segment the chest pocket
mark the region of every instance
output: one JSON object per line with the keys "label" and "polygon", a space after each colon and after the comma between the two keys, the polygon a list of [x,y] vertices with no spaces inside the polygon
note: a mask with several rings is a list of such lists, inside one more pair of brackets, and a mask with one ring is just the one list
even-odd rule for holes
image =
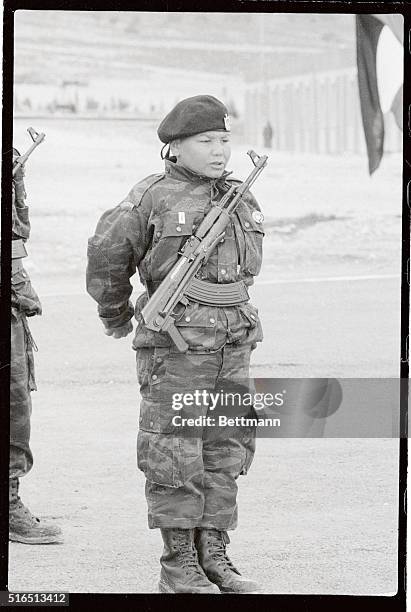
{"label": "chest pocket", "polygon": [[245,242],[245,248],[240,250],[242,261],[239,263],[245,272],[255,276],[260,272],[262,260],[262,245],[264,234],[262,223],[257,223],[253,217],[252,212],[248,207],[244,206],[239,212],[237,216],[242,232],[242,236]]}
{"label": "chest pocket", "polygon": [[161,233],[161,238],[174,237],[172,236],[178,237],[190,235],[193,233],[193,225],[195,229],[195,224],[194,222],[199,213],[194,211],[186,212],[180,212],[174,211],[166,214],[164,217],[163,227]]}
{"label": "chest pocket", "polygon": [[154,221],[154,228],[151,258],[151,278],[154,280],[162,280],[177,260],[179,251],[185,242],[194,232],[203,218],[203,213],[199,211],[180,212],[176,211],[168,211]]}

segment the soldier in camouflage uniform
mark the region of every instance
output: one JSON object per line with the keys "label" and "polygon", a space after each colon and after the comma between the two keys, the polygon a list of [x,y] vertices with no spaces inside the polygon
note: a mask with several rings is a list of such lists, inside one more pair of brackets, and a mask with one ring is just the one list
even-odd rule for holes
{"label": "soldier in camouflage uniform", "polygon": [[[191,389],[220,389],[232,380],[249,378],[250,353],[263,338],[256,308],[249,303],[227,307],[202,305],[191,300],[176,325],[189,347],[186,353],[179,353],[167,334],[149,331],[140,317],[141,310],[176,261],[182,244],[193,233],[215,202],[219,201],[233,183],[225,169],[230,156],[228,114],[225,106],[212,96],[195,96],[179,103],[164,119],[158,130],[159,139],[168,146],[163,173],[149,176],[135,185],[119,205],[103,214],[88,247],[87,290],[98,303],[98,311],[107,334],[119,339],[131,332],[133,314],[139,323],[133,342],[137,360],[137,373],[141,395],[137,456],[139,468],[145,473],[149,528],[160,528],[165,543],[161,562],[160,591],[170,593],[256,592],[258,585],[240,574],[227,556],[228,531],[237,526],[237,478],[249,469],[255,449],[255,434],[250,428],[238,428],[229,435],[216,437],[211,429],[199,428],[196,435],[184,435],[172,423],[171,394]],[[254,197],[248,192],[237,210],[221,241],[197,276],[208,283],[231,283],[241,280],[249,286],[261,268],[263,235],[262,214]],[[130,278],[137,270],[146,290],[137,300],[135,309],[129,299],[132,291]],[[192,416],[210,414],[206,405],[188,409]]]}
{"label": "soldier in camouflage uniform", "polygon": [[[33,457],[30,447],[30,422],[32,409],[31,391],[36,390],[34,372],[33,347],[36,348],[28,326],[27,317],[41,314],[41,305],[38,297],[22,264],[22,259],[27,256],[25,245],[30,233],[29,210],[25,203],[26,197],[24,182],[24,171],[22,166],[13,177],[12,206],[12,262],[11,295],[11,356],[10,379],[10,451],[9,474],[9,540],[29,544],[47,544],[61,542],[61,529],[57,526],[38,520],[22,502],[19,496],[19,478],[28,473],[33,464]],[[13,152],[15,160],[20,154],[14,148]]]}

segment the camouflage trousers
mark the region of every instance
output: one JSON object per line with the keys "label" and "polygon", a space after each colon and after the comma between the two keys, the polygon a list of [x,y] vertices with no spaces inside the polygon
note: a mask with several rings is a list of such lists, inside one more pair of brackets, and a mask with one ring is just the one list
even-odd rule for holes
{"label": "camouflage trousers", "polygon": [[140,408],[139,430],[137,442],[137,456],[138,466],[146,475],[146,496],[148,507],[148,523],[150,528],[182,528],[207,527],[221,530],[234,529],[237,524],[237,479],[240,474],[246,474],[254,456],[255,444],[255,432],[253,427],[218,427],[198,425],[184,428],[175,425],[175,417],[188,418],[216,418],[216,411],[211,410],[210,405],[185,405],[183,410],[175,410],[175,397],[197,390],[219,390],[228,386],[234,379],[248,382],[251,345],[227,345],[215,352],[201,353],[190,351],[185,354],[178,353],[169,348],[137,348],[137,372],[142,400]]}
{"label": "camouflage trousers", "polygon": [[25,476],[33,466],[33,457],[29,446],[30,436],[30,422],[32,409],[31,396],[31,391],[36,389],[34,374],[34,364],[32,343],[26,316],[20,313],[12,314],[11,327],[11,356],[10,379],[10,450],[9,473],[10,478]]}

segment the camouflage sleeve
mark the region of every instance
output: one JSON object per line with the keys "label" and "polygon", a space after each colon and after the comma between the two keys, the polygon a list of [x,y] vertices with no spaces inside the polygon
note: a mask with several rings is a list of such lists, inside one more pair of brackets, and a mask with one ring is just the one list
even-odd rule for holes
{"label": "camouflage sleeve", "polygon": [[30,233],[29,208],[26,204],[26,192],[23,178],[24,172],[22,167],[13,179],[12,186],[12,231],[14,240],[22,238],[24,241],[28,240]]}
{"label": "camouflage sleeve", "polygon": [[248,191],[245,196],[245,200],[252,211],[256,211],[261,212],[261,208],[252,192]]}
{"label": "camouflage sleeve", "polygon": [[133,202],[132,191],[127,198],[116,207],[105,212],[98,223],[94,236],[88,240],[87,291],[98,304],[98,314],[107,329],[121,326],[131,319],[134,313],[133,305],[129,299],[132,292],[132,286],[129,280],[134,274],[139,263],[147,249],[149,240],[147,229],[148,220],[151,209],[151,199],[149,195],[145,196],[140,202]]}

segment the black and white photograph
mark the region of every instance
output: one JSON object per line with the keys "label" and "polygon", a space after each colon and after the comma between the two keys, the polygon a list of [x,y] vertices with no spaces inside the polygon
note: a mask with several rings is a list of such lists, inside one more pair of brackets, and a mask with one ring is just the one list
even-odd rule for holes
{"label": "black and white photograph", "polygon": [[10,198],[2,198],[2,296],[10,277],[10,397],[8,591],[15,604],[23,594],[66,594],[335,595],[394,597],[399,591],[400,454],[401,428],[401,278],[404,253],[403,170],[404,19],[401,2],[357,12],[299,11],[296,2],[283,12],[256,3],[256,9],[202,10],[121,10],[121,2],[112,10],[15,10],[13,17],[13,91],[10,127],[3,121],[3,138],[12,128],[12,146],[2,150],[12,169]]}

